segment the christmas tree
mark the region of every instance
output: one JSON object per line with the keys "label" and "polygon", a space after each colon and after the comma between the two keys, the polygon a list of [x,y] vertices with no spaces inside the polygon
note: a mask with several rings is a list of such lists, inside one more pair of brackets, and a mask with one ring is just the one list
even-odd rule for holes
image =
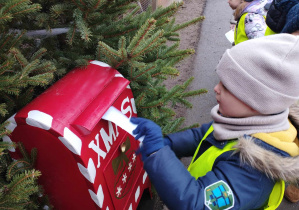
{"label": "christmas tree", "polygon": [[9,132],[5,127],[9,125],[5,121],[8,117],[26,104],[31,101],[34,95],[34,89],[39,86],[44,87],[52,81],[56,69],[53,63],[43,57],[46,52],[45,48],[30,48],[24,36],[25,31],[15,30],[17,25],[27,16],[35,15],[42,7],[37,4],[33,4],[29,1],[0,1],[0,82],[0,138],[5,140],[0,145],[0,202],[0,209],[36,209],[44,204],[42,191],[41,187],[37,185],[37,178],[41,175],[39,171],[34,170],[34,164],[37,151],[33,150],[29,156],[22,145],[18,146],[23,155],[22,159],[16,161],[9,156],[7,149],[13,150],[16,145],[9,141],[5,141]]}
{"label": "christmas tree", "polygon": [[[89,60],[99,60],[108,64],[119,71],[126,78],[131,81],[130,85],[135,98],[138,116],[148,118],[159,124],[165,134],[196,126],[192,125],[181,129],[184,118],[176,118],[172,105],[181,104],[191,109],[192,105],[187,98],[197,96],[207,91],[203,89],[188,92],[188,87],[194,78],[190,78],[182,84],[178,84],[171,88],[166,88],[165,83],[169,78],[179,76],[179,70],[174,66],[195,51],[191,49],[179,50],[179,30],[190,25],[202,21],[203,16],[182,24],[176,24],[174,15],[183,3],[175,3],[165,8],[159,8],[154,11],[149,7],[146,11],[141,12],[140,5],[136,0],[67,0],[63,1],[53,0],[0,0],[0,100],[0,126],[1,138],[9,134],[5,120],[16,112],[49,86],[74,68],[87,66]],[[20,170],[14,177],[33,175],[27,181],[33,181],[25,185],[19,184],[20,189],[28,189],[28,184],[38,190],[32,190],[33,194],[39,191],[35,178],[40,175],[30,163],[30,171]],[[9,164],[14,164],[5,150],[14,146],[11,142],[2,142],[1,171],[2,176],[7,172]],[[10,184],[14,178],[1,180],[1,198],[11,202],[12,198],[9,193],[11,188]],[[13,195],[16,197],[29,200],[33,196],[24,190],[22,195]],[[20,209],[29,207],[25,204],[15,203]]]}

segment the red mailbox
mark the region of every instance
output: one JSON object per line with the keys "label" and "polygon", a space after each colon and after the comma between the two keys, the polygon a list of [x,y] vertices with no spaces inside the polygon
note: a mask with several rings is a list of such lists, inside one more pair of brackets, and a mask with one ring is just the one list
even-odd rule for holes
{"label": "red mailbox", "polygon": [[[4,138],[5,141],[22,141],[29,152],[33,148],[38,148],[37,169],[43,173],[39,180],[55,209],[89,209],[118,209],[136,209],[144,190],[151,185],[146,173],[143,169],[143,164],[139,156],[134,155],[140,143],[122,128],[111,121],[104,120],[102,117],[110,107],[114,107],[128,119],[133,116],[137,116],[133,95],[129,86],[129,81],[118,72],[105,63],[98,61],[91,61],[87,68],[78,68],[73,70],[25,107],[9,119],[10,124],[7,128],[12,131],[11,135]],[[19,152],[11,151],[12,156],[17,157]]]}

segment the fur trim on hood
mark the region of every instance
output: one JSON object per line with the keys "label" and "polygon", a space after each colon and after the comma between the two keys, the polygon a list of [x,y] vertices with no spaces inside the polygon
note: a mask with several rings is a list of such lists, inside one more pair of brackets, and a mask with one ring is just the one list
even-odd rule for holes
{"label": "fur trim on hood", "polygon": [[288,116],[290,120],[297,130],[298,131],[297,135],[298,137],[299,131],[299,104],[297,103],[292,105],[291,105],[289,109],[289,116]]}
{"label": "fur trim on hood", "polygon": [[237,148],[235,152],[240,152],[240,158],[242,163],[246,163],[250,165],[260,171],[264,173],[269,177],[275,180],[282,179],[289,182],[296,182],[299,177],[299,156],[293,157],[283,157],[270,151],[266,150],[254,143],[253,137],[249,138],[240,137],[238,143],[234,146]]}
{"label": "fur trim on hood", "polygon": [[[245,138],[247,137],[240,137],[238,142],[235,146],[236,150],[235,152],[240,152],[240,158],[242,163],[246,163],[250,165],[260,171],[264,173],[269,177],[275,180],[282,179],[286,181],[296,183],[299,179],[299,156],[291,157],[284,157],[280,155],[270,151],[266,150],[254,143],[254,137]],[[295,104],[290,107],[290,111],[289,118],[292,123],[299,132],[299,104]]]}

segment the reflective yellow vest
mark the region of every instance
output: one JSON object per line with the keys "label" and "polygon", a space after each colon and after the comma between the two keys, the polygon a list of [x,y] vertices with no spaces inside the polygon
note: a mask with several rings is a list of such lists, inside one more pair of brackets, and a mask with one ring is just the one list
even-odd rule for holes
{"label": "reflective yellow vest", "polygon": [[[245,18],[247,13],[243,13],[236,26],[234,33],[234,44],[236,45],[244,41],[247,41],[248,39],[247,35],[245,31]],[[265,33],[268,33],[268,35],[275,33],[268,27],[267,28]],[[265,16],[264,17],[265,19]]]}
{"label": "reflective yellow vest", "polygon": [[265,33],[265,36],[276,34],[276,33],[267,26]]}
{"label": "reflective yellow vest", "polygon": [[247,41],[248,39],[248,38],[245,31],[245,18],[247,13],[244,13],[239,20],[236,26],[234,33],[234,44],[236,45],[244,41]]}
{"label": "reflective yellow vest", "polygon": [[[199,145],[196,150],[188,169],[191,175],[197,179],[200,177],[205,176],[207,172],[211,171],[215,161],[217,157],[221,155],[223,153],[229,151],[234,150],[236,149],[232,147],[238,142],[236,141],[229,141],[223,149],[220,149],[214,146],[212,146],[194,161],[195,157],[196,157],[202,142],[206,139],[206,138],[213,130],[213,126],[211,126],[205,134]],[[263,209],[270,210],[274,210],[279,206],[282,201],[284,194],[285,186],[285,182],[282,180],[276,182],[271,193],[268,201],[268,205],[263,208]]]}

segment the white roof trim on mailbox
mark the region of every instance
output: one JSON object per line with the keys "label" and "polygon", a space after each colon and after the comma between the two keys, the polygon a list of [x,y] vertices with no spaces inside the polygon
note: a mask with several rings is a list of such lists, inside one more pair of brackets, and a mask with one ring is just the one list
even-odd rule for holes
{"label": "white roof trim on mailbox", "polygon": [[64,133],[63,137],[58,137],[59,140],[71,151],[75,154],[80,155],[81,155],[82,142],[80,138],[72,132],[69,128],[65,127],[64,129]]}
{"label": "white roof trim on mailbox", "polygon": [[6,129],[12,132],[13,132],[13,131],[17,126],[17,124],[15,120],[15,115],[17,114],[15,114],[8,119],[5,121],[9,122],[8,125],[5,126]]}
{"label": "white roof trim on mailbox", "polygon": [[36,110],[31,110],[33,111],[28,112],[28,117],[26,119],[26,123],[29,125],[46,130],[48,130],[50,129],[52,125],[53,117],[50,115],[40,111]]}
{"label": "white roof trim on mailbox", "polygon": [[112,67],[106,63],[99,61],[95,60],[90,62],[92,64],[93,64],[103,67]]}

